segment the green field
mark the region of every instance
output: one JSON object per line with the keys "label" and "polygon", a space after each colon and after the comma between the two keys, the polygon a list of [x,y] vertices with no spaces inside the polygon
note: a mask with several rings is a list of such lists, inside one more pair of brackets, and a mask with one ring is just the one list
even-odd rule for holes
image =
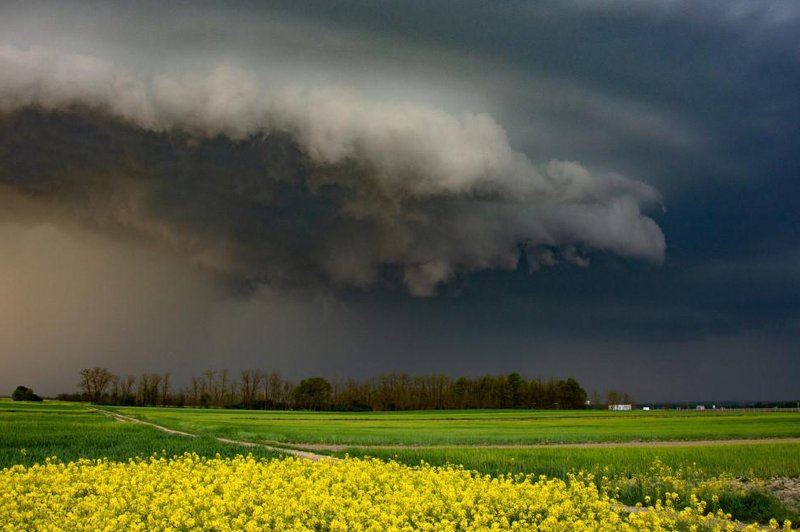
{"label": "green field", "polygon": [[[106,458],[114,460],[195,452],[203,456],[249,454],[270,458],[279,455],[261,447],[248,447],[217,442],[217,437],[288,448],[306,448],[339,456],[370,456],[409,464],[456,465],[488,475],[520,474],[545,475],[563,478],[578,470],[596,475],[604,489],[619,490],[616,496],[628,505],[665,492],[679,492],[683,504],[695,493],[710,495],[705,486],[725,478],[728,483],[719,496],[738,518],[763,521],[773,516],[797,518],[800,500],[777,497],[754,486],[743,493],[737,485],[758,486],[750,481],[784,476],[800,480],[800,441],[754,441],[762,438],[800,438],[800,412],[725,412],[663,411],[640,412],[564,411],[456,411],[329,413],[160,408],[116,408],[57,402],[25,403],[0,400],[0,467],[41,462],[53,455],[66,462],[80,458]],[[114,412],[197,436],[170,435],[152,426],[120,421],[101,411]],[[669,445],[647,445],[653,441],[674,442]]]}
{"label": "green field", "polygon": [[685,441],[800,437],[800,413],[764,413],[672,411],[654,412],[543,411],[451,411],[336,413],[159,408],[101,408],[198,435],[196,439],[171,435],[141,424],[120,422],[83,404],[48,402],[41,404],[0,400],[0,465],[37,462],[54,455],[67,461],[79,457],[121,459],[166,451],[170,455],[192,450],[202,454],[231,455],[248,451],[267,456],[271,453],[257,447],[244,448],[215,441],[217,437],[283,446],[317,446],[317,452],[393,458],[406,463],[458,464],[489,474],[518,472],[564,476],[569,470],[608,471],[632,475],[645,471],[656,457],[671,465],[700,464],[713,476],[724,472],[740,477],[800,476],[800,443],[721,444],[712,446],[624,447],[605,446],[592,448],[572,447],[493,448],[489,445],[536,445],[561,443],[675,440]]}
{"label": "green field", "polygon": [[42,463],[47,457],[55,456],[64,461],[76,460],[80,458],[107,458],[111,460],[125,460],[135,457],[146,457],[156,453],[170,456],[190,452],[211,456],[218,453],[224,456],[252,453],[259,456],[269,457],[275,454],[258,448],[248,448],[220,443],[209,437],[190,438],[171,435],[143,425],[131,423],[122,423],[102,414],[90,411],[87,405],[54,402],[36,403],[25,403],[0,400],[0,468],[16,464]]}
{"label": "green field", "polygon": [[631,477],[646,473],[656,459],[675,469],[697,465],[706,477],[716,477],[725,474],[744,479],[764,478],[784,476],[800,478],[800,443],[770,443],[766,444],[729,444],[671,447],[620,447],[586,448],[565,447],[543,448],[430,447],[422,447],[406,449],[392,448],[351,448],[335,452],[336,456],[370,456],[415,465],[423,461],[432,465],[458,465],[492,475],[521,473],[564,478],[568,472],[581,470],[598,475],[621,475]]}
{"label": "green field", "polygon": [[396,444],[409,445],[466,445],[649,441],[664,440],[710,440],[800,437],[800,413],[789,412],[655,411],[643,412],[501,410],[497,411],[437,411],[342,413],[321,413],[286,411],[247,411],[158,408],[117,408],[108,409],[183,431],[242,440],[293,443],[334,444],[355,446]]}
{"label": "green field", "polygon": [[[724,473],[743,478],[764,478],[778,476],[800,477],[800,443],[751,443],[664,447],[570,447],[492,448],[488,445],[533,445],[563,443],[596,443],[646,441],[686,441],[799,437],[800,433],[800,412],[717,412],[677,411],[623,412],[585,411],[441,411],[339,413],[209,410],[149,408],[113,408],[119,412],[175,429],[204,435],[256,442],[275,442],[288,445],[321,445],[317,452],[334,452],[338,456],[373,456],[414,465],[424,461],[435,465],[456,464],[488,474],[527,473],[564,477],[568,471],[579,470],[633,476],[645,473],[656,458],[676,468],[698,463],[709,477]],[[325,449],[325,445],[346,447]]]}

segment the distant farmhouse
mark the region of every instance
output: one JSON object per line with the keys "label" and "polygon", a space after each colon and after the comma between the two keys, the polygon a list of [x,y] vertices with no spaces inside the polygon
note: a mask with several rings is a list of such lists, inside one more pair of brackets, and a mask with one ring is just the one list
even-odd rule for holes
{"label": "distant farmhouse", "polygon": [[619,411],[628,411],[632,410],[632,405],[630,404],[609,404],[608,406],[608,410]]}

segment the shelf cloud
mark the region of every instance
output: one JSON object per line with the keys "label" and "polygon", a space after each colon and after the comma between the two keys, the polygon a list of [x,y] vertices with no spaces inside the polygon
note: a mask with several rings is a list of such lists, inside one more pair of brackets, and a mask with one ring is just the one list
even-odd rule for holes
{"label": "shelf cloud", "polygon": [[253,72],[224,63],[205,71],[149,76],[99,58],[37,46],[21,48],[6,44],[0,46],[0,149],[7,155],[0,160],[0,201],[20,217],[68,219],[100,232],[115,233],[168,248],[244,290],[264,285],[279,286],[371,287],[401,283],[413,296],[432,296],[441,285],[471,271],[516,269],[523,252],[532,271],[561,261],[586,267],[593,252],[604,252],[661,264],[666,247],[663,231],[643,210],[661,207],[659,192],[645,183],[613,173],[592,173],[578,162],[558,159],[537,163],[512,147],[505,129],[486,112],[452,113],[426,102],[379,100],[344,86],[265,84]]}
{"label": "shelf cloud", "polygon": [[637,400],[796,399],[800,337],[800,256],[797,251],[800,204],[799,2],[792,0],[718,2],[714,0],[579,2],[360,2],[298,1],[159,2],[7,0],[0,7],[0,395],[24,384],[45,395],[74,390],[79,369],[100,365],[119,374],[172,371],[176,388],[205,368],[263,368],[293,379],[314,375],[364,378],[392,372],[476,375],[517,372],[529,377],[575,378],[589,391],[627,390]]}

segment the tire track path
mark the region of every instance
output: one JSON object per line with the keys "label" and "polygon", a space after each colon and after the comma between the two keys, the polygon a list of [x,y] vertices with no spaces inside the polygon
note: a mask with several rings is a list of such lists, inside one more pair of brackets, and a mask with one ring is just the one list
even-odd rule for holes
{"label": "tire track path", "polygon": [[461,444],[457,443],[417,444],[317,444],[311,443],[294,445],[299,448],[316,451],[342,452],[349,449],[370,450],[386,450],[423,449],[440,447],[445,448],[514,449],[576,448],[642,447],[698,447],[719,445],[766,444],[785,443],[800,444],[800,437],[776,437],[774,438],[746,438],[710,440],[646,440],[591,442],[565,442],[518,444]]}
{"label": "tire track path", "polygon": [[[235,440],[221,437],[212,437],[217,441],[227,444],[236,445],[244,447],[259,447],[271,451],[286,454],[313,461],[325,460],[334,461],[340,460],[335,457],[315,453],[310,451],[288,447],[279,447],[252,442]],[[108,416],[120,422],[131,422],[146,425],[169,434],[186,437],[198,437],[198,435],[191,433],[173,429],[160,425],[133,417],[101,409],[94,408],[89,411],[100,413]]]}

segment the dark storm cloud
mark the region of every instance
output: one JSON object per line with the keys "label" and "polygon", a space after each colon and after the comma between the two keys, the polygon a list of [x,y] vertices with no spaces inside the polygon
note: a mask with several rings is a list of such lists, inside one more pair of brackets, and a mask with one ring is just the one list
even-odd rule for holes
{"label": "dark storm cloud", "polygon": [[[0,10],[4,46],[0,50],[0,252],[15,259],[0,264],[0,285],[16,304],[0,304],[0,347],[18,349],[33,361],[67,343],[73,365],[105,357],[134,371],[151,369],[130,361],[185,360],[211,366],[268,364],[287,373],[374,374],[386,370],[475,374],[519,370],[531,375],[574,375],[590,389],[625,388],[638,399],[782,397],[796,393],[800,311],[797,252],[800,217],[800,99],[800,10],[796,2],[411,2],[402,3],[290,2],[173,5],[6,3]],[[131,312],[106,300],[93,312],[87,296],[97,284],[114,286],[120,300],[150,297]],[[57,284],[74,276],[81,287],[46,305]],[[41,341],[30,326],[41,313],[54,332]],[[269,290],[273,286],[313,288],[296,300]],[[56,254],[72,247],[67,276],[58,273]],[[114,315],[106,340],[90,325]],[[85,277],[79,274],[82,263],[96,264]],[[231,290],[256,297],[228,299]]]}
{"label": "dark storm cloud", "polygon": [[396,268],[412,294],[429,296],[439,284],[463,273],[486,268],[516,269],[519,247],[556,249],[566,261],[585,266],[575,246],[660,262],[664,255],[664,237],[654,221],[640,213],[640,205],[659,201],[651,186],[616,175],[594,177],[579,163],[553,160],[541,169],[509,146],[505,132],[489,115],[468,113],[456,117],[431,106],[410,103],[376,104],[352,92],[333,88],[263,92],[249,73],[222,66],[203,78],[141,80],[93,57],[63,55],[47,49],[0,49],[0,101],[5,112],[5,184],[29,194],[36,191],[57,205],[73,197],[79,212],[98,225],[109,223],[186,252],[198,263],[248,283],[307,283],[310,279],[365,286],[378,282],[382,268]]}
{"label": "dark storm cloud", "polygon": [[[511,134],[512,142],[532,157],[574,158],[589,165],[646,177],[671,199],[712,183],[719,185],[733,180],[762,179],[767,161],[791,157],[795,144],[786,141],[789,134],[796,139],[800,104],[795,95],[800,79],[796,34],[800,21],[800,9],[795,2],[672,2],[506,2],[500,5],[480,3],[407,3],[387,16],[385,5],[335,7],[320,1],[313,10],[282,3],[279,11],[310,19],[332,21],[343,27],[435,50],[466,50],[460,60],[444,61],[441,68],[447,78],[462,80],[473,95],[480,94]],[[418,57],[406,60],[411,73],[425,69]]]}

